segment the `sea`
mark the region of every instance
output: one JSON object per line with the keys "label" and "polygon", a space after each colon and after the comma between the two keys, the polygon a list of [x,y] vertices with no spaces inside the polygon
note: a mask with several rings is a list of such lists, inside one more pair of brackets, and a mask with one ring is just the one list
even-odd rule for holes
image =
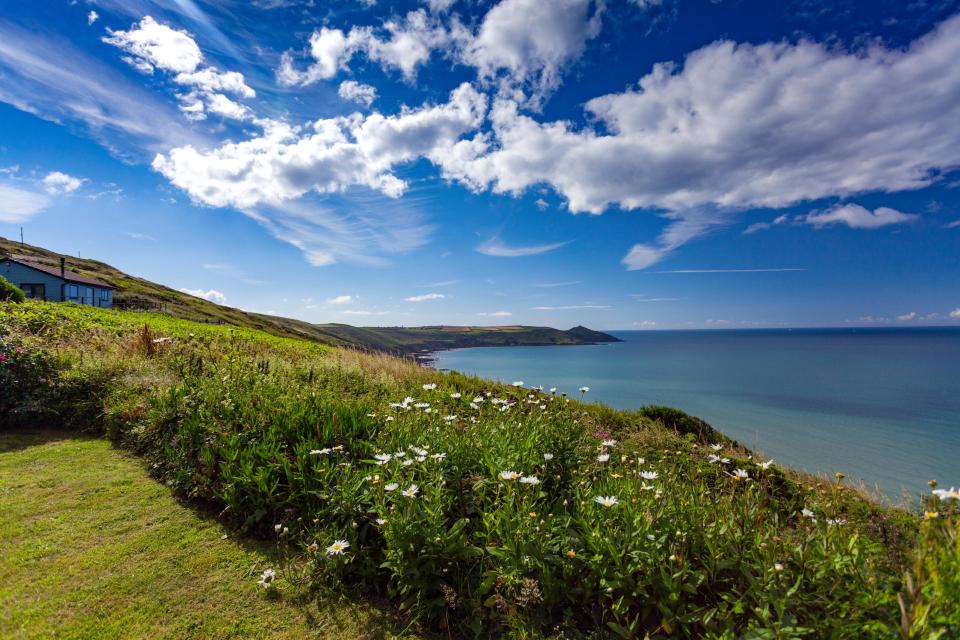
{"label": "sea", "polygon": [[941,486],[960,486],[960,328],[655,331],[610,331],[624,342],[578,346],[500,347],[460,349],[433,353],[433,366],[508,382],[523,381],[526,386],[552,387],[579,399],[578,387],[589,386],[585,399],[628,410],[651,404],[672,406],[702,418],[722,432],[779,464],[831,477],[838,471],[894,503],[916,502],[917,494],[929,494],[928,481],[935,478]]}

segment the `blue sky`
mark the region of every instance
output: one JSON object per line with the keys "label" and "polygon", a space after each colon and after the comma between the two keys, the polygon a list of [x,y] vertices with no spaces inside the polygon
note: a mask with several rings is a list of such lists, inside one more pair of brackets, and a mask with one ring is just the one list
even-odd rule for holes
{"label": "blue sky", "polygon": [[960,2],[873,2],[640,0],[358,1],[52,0],[38,4],[0,0],[0,234],[61,251],[106,261],[126,271],[239,308],[316,321],[372,325],[495,324],[586,325],[604,329],[960,325],[960,44]]}

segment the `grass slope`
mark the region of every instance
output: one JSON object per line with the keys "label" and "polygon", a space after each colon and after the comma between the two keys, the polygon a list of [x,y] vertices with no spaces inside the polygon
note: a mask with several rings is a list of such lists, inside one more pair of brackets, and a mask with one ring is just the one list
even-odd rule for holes
{"label": "grass slope", "polygon": [[615,337],[581,327],[565,331],[544,327],[431,327],[409,328],[355,327],[343,324],[312,324],[304,321],[243,311],[211,302],[144,279],[129,275],[103,262],[67,256],[28,244],[23,245],[0,237],[0,258],[6,254],[29,256],[57,267],[61,257],[66,257],[69,269],[82,275],[103,281],[116,287],[115,304],[119,307],[138,308],[160,311],[173,317],[200,322],[221,323],[244,328],[261,330],[276,336],[299,338],[329,345],[359,347],[405,355],[420,351],[472,346],[580,344],[618,341]]}
{"label": "grass slope", "polygon": [[0,433],[0,592],[0,638],[321,638],[344,639],[384,637],[387,627],[369,607],[343,605],[321,611],[290,598],[265,599],[255,584],[256,574],[278,562],[270,545],[232,538],[223,526],[174,501],[167,488],[147,475],[142,461],[116,450],[106,440],[47,430]]}
{"label": "grass slope", "polygon": [[149,471],[179,496],[215,511],[224,524],[251,537],[277,541],[290,559],[283,565],[306,595],[327,602],[333,593],[389,598],[406,619],[453,636],[588,639],[612,637],[767,638],[960,638],[960,513],[953,492],[927,496],[911,511],[880,508],[839,479],[820,481],[754,458],[753,454],[682,411],[653,407],[627,412],[457,374],[442,374],[390,356],[333,348],[247,329],[196,324],[162,316],[29,302],[0,304],[0,428],[43,421],[79,430],[99,430],[147,459]]}

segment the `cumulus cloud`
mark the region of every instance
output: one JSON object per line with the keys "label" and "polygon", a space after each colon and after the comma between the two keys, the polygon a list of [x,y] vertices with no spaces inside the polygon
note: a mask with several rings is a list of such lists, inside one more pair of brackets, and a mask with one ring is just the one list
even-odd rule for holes
{"label": "cumulus cloud", "polygon": [[299,197],[310,191],[321,193],[339,193],[352,186],[369,187],[395,199],[403,194],[408,185],[391,172],[395,166],[424,156],[430,158],[443,154],[466,132],[479,126],[486,108],[486,98],[466,83],[452,92],[446,104],[403,110],[399,115],[387,116],[377,113],[316,120],[306,131],[273,122],[261,136],[237,143],[229,143],[205,152],[188,145],[156,156],[153,167],[196,200],[210,206],[248,209],[260,204],[276,205]]}
{"label": "cumulus cloud", "polygon": [[899,321],[911,321],[917,318],[918,313],[914,312],[910,312],[905,314],[896,316]]}
{"label": "cumulus cloud", "polygon": [[338,95],[343,99],[355,102],[369,108],[376,99],[377,92],[374,86],[351,80],[347,80],[340,84],[338,90]]}
{"label": "cumulus cloud", "polygon": [[122,58],[141,72],[152,74],[156,68],[171,73],[175,83],[190,89],[187,93],[178,95],[184,115],[191,120],[204,120],[209,113],[236,120],[245,120],[252,118],[252,112],[249,108],[234,101],[225,94],[231,94],[248,100],[256,97],[255,91],[248,86],[243,75],[237,72],[222,72],[211,66],[203,65],[204,57],[198,45],[188,32],[174,29],[157,21],[150,16],[146,16],[127,31],[108,29],[109,35],[102,40],[131,55]]}
{"label": "cumulus cloud", "polygon": [[538,0],[502,0],[487,13],[476,36],[467,40],[460,56],[462,61],[477,68],[478,76],[485,81],[501,81],[504,89],[524,88],[532,92],[534,106],[560,84],[562,73],[569,64],[581,56],[588,41],[598,35],[601,29],[604,3],[591,0],[555,0],[549,3]]}
{"label": "cumulus cloud", "polygon": [[91,10],[87,15],[88,26],[92,25],[99,19],[99,14],[95,11]]}
{"label": "cumulus cloud", "polygon": [[429,60],[434,50],[449,47],[456,36],[435,17],[430,15],[422,8],[409,12],[402,19],[390,18],[378,29],[368,26],[353,26],[348,33],[338,28],[323,27],[313,33],[310,39],[310,54],[313,61],[304,71],[297,70],[292,55],[288,52],[283,55],[277,73],[278,81],[289,86],[305,86],[333,77],[347,66],[355,54],[362,53],[370,60],[378,63],[385,69],[397,69],[408,80],[413,80],[416,76],[418,68]]}
{"label": "cumulus cloud", "polygon": [[561,248],[569,243],[569,241],[536,245],[522,246],[509,246],[500,241],[499,238],[494,237],[481,243],[476,247],[476,251],[485,255],[499,257],[522,257],[543,254]]}
{"label": "cumulus cloud", "polygon": [[340,295],[326,300],[327,303],[333,305],[342,305],[347,304],[353,301],[353,297],[350,295]]}
{"label": "cumulus cloud", "polygon": [[46,191],[51,194],[56,195],[71,193],[80,188],[86,181],[86,179],[72,176],[59,171],[49,172],[43,179],[42,183]]}
{"label": "cumulus cloud", "polygon": [[493,317],[508,317],[513,315],[512,312],[506,311],[496,311],[494,312],[483,312],[477,313],[478,316]]}
{"label": "cumulus cloud", "polygon": [[491,110],[492,133],[459,142],[441,162],[444,175],[476,189],[516,195],[535,185],[548,184],[565,197],[570,211],[599,214],[611,206],[667,212],[669,225],[657,242],[635,246],[625,260],[629,268],[646,268],[689,240],[729,221],[731,213],[757,207],[779,208],[814,199],[846,196],[871,191],[896,191],[922,188],[937,180],[944,170],[960,167],[960,65],[951,64],[960,57],[960,15],[900,51],[874,44],[862,50],[848,51],[808,41],[754,45],[722,41],[688,54],[682,66],[660,63],[632,89],[587,101],[586,108],[599,126],[579,129],[567,121],[540,122],[521,113],[515,101],[497,99]]}
{"label": "cumulus cloud", "polygon": [[839,205],[822,212],[814,212],[804,216],[803,221],[818,228],[830,225],[844,225],[856,229],[875,229],[887,226],[913,222],[918,219],[917,215],[903,213],[888,207],[879,207],[872,212],[862,206],[850,203],[852,204]]}
{"label": "cumulus cloud", "polygon": [[9,223],[21,223],[26,221],[47,208],[52,204],[51,198],[45,194],[21,188],[12,184],[0,181],[0,222]]}
{"label": "cumulus cloud", "polygon": [[506,93],[526,92],[530,94],[529,106],[539,106],[545,97],[559,85],[565,69],[583,54],[587,42],[600,33],[605,2],[593,0],[501,0],[487,12],[476,31],[464,26],[456,16],[447,20],[444,15],[452,4],[452,0],[428,0],[430,11],[419,9],[408,12],[403,18],[389,18],[380,27],[352,26],[349,31],[325,26],[311,34],[309,51],[312,63],[302,70],[298,70],[292,53],[283,54],[277,73],[278,81],[289,86],[306,86],[335,76],[346,69],[355,55],[362,54],[385,69],[399,70],[407,81],[415,79],[418,68],[428,62],[436,50],[452,60],[475,68],[479,79],[486,84],[496,85]]}
{"label": "cumulus cloud", "polygon": [[950,318],[959,319],[960,319],[960,308],[957,308],[949,313]]}
{"label": "cumulus cloud", "polygon": [[198,289],[193,289],[181,288],[179,291],[195,297],[204,299],[219,305],[224,305],[227,300],[224,294],[214,289],[204,290],[202,288]]}
{"label": "cumulus cloud", "polygon": [[443,299],[446,297],[442,294],[436,293],[429,293],[427,294],[417,295],[405,298],[406,302],[416,302],[414,303],[436,300]]}

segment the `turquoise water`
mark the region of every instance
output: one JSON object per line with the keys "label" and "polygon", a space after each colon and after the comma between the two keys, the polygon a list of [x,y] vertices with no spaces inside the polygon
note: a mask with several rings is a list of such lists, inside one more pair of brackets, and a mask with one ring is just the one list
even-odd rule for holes
{"label": "turquoise water", "polygon": [[935,478],[943,485],[960,484],[960,329],[876,330],[657,331],[613,332],[625,342],[591,346],[476,348],[435,353],[435,366],[505,381],[523,380],[527,386],[555,387],[575,397],[579,386],[590,386],[587,398],[623,409],[656,404],[675,406],[706,420],[726,434],[788,466],[817,473],[845,472],[850,479],[861,479],[898,502],[908,493],[925,492],[928,479]]}

